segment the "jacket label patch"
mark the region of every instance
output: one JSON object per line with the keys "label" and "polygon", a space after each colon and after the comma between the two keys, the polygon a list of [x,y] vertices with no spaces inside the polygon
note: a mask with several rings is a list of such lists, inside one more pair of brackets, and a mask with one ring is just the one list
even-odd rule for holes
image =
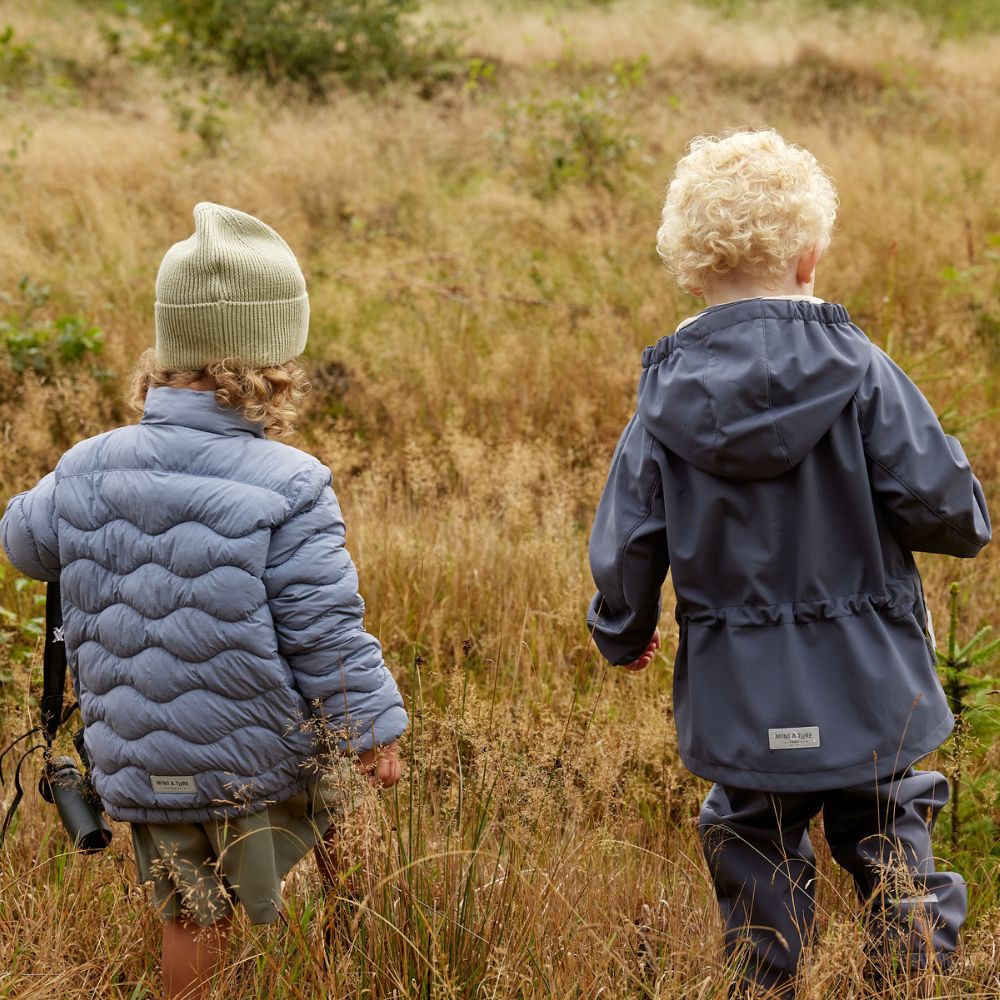
{"label": "jacket label patch", "polygon": [[919,896],[902,898],[898,900],[898,904],[902,906],[918,906],[933,903],[938,903],[939,901],[937,894],[933,892]]}
{"label": "jacket label patch", "polygon": [[817,748],[821,746],[819,727],[792,727],[788,728],[772,728],[768,730],[769,746],[770,750],[777,750],[807,748]]}
{"label": "jacket label patch", "polygon": [[150,781],[154,791],[163,794],[188,794],[197,792],[197,787],[193,776],[166,776],[150,775]]}

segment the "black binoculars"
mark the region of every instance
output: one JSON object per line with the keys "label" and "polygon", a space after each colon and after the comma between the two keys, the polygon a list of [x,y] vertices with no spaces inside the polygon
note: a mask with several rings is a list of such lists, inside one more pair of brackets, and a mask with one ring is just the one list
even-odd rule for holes
{"label": "black binoculars", "polygon": [[[39,792],[46,801],[55,806],[74,847],[85,853],[95,853],[109,846],[112,840],[112,833],[103,816],[103,806],[89,781],[90,764],[84,744],[84,730],[80,729],[73,737],[73,743],[88,775],[83,774],[71,756],[53,756],[52,747],[59,728],[78,706],[74,704],[64,713],[63,706],[67,662],[62,620],[59,583],[48,584],[46,604],[46,629],[43,656],[43,691],[41,701],[41,723],[15,739],[0,754],[0,762],[16,745],[40,732],[44,735],[45,742],[30,746],[20,757],[14,775],[15,795],[0,826],[0,845],[4,842],[6,835],[23,796],[20,771],[28,757],[38,749],[44,752],[44,769],[39,782]],[[0,769],[0,783],[4,779]]]}
{"label": "black binoculars", "polygon": [[39,782],[39,792],[46,801],[56,805],[61,821],[75,848],[87,853],[95,853],[107,847],[112,841],[112,832],[103,817],[101,805],[90,785],[71,757],[63,756],[49,756],[46,761],[44,772]]}

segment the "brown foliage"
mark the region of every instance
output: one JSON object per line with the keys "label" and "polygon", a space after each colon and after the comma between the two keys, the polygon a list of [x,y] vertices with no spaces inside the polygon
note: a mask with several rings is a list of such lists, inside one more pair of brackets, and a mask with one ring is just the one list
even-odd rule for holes
{"label": "brown foliage", "polygon": [[[0,180],[0,292],[28,272],[104,329],[110,383],[2,376],[0,482],[8,494],[33,484],[72,442],[124,421],[125,374],[152,339],[153,276],[165,248],[190,232],[193,203],[212,199],[260,215],[279,230],[300,257],[309,280],[313,320],[305,366],[312,381],[295,442],[332,466],[370,616],[414,709],[415,729],[405,745],[413,780],[370,811],[360,874],[367,900],[335,934],[329,966],[319,961],[323,918],[335,919],[308,864],[293,875],[290,898],[319,912],[276,931],[238,930],[220,997],[724,997],[719,923],[693,823],[704,786],[680,767],[669,712],[670,600],[664,609],[665,656],[638,678],[604,670],[589,646],[582,614],[590,592],[586,535],[615,441],[632,408],[641,350],[698,307],[664,276],[653,251],[663,185],[692,134],[769,123],[812,151],[835,178],[843,203],[833,245],[820,266],[817,294],[844,302],[857,322],[905,365],[964,443],[990,497],[1000,488],[1000,444],[982,414],[997,403],[997,235],[1000,231],[1000,40],[933,43],[919,24],[870,15],[789,17],[780,6],[753,20],[726,20],[696,9],[625,0],[606,9],[576,5],[548,20],[532,4],[499,12],[470,4],[470,49],[499,65],[496,84],[442,87],[429,102],[401,87],[378,99],[344,94],[325,106],[232,91],[225,153],[206,157],[172,127],[152,72],[101,62],[92,17],[73,6],[66,22],[48,21],[27,6],[11,14],[20,34],[65,45],[69,22],[76,51],[97,67],[77,105],[43,99],[0,106],[0,134],[31,117],[32,139]],[[131,879],[127,835],[104,858],[62,860],[63,843],[51,810],[30,794],[0,867],[0,990],[22,998],[156,995],[155,921]],[[625,105],[643,145],[613,191],[571,183],[543,202],[518,183],[518,163],[497,163],[492,140],[508,103],[537,91],[555,95],[645,52],[651,64]],[[849,886],[821,853],[820,899],[826,935],[803,976],[803,998],[876,996],[860,984],[862,940]],[[961,857],[974,905],[962,956],[939,996],[997,996],[997,859]],[[974,562],[921,557],[931,607],[943,622],[948,580],[961,581],[970,623],[994,615],[1000,564],[991,550]],[[15,593],[7,578],[2,603],[29,616],[31,591]],[[881,995],[916,997],[912,984]],[[982,776],[996,759],[972,762]]]}

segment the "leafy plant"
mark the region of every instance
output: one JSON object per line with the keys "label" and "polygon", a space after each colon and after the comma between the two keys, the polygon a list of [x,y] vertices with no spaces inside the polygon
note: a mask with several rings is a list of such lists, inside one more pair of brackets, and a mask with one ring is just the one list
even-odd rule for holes
{"label": "leafy plant", "polygon": [[471,57],[466,64],[466,80],[463,88],[469,93],[474,93],[487,86],[494,83],[496,79],[496,64],[481,57]]}
{"label": "leafy plant", "polygon": [[640,144],[638,137],[629,130],[627,117],[622,107],[622,95],[642,82],[649,59],[645,56],[633,62],[617,61],[601,83],[580,85],[564,97],[548,98],[537,97],[512,103],[508,106],[505,123],[497,138],[505,157],[516,163],[519,173],[530,178],[533,193],[540,197],[551,197],[569,182],[580,181],[590,185],[614,189],[633,152]]}
{"label": "leafy plant", "polygon": [[5,349],[8,366],[19,375],[31,371],[40,376],[52,376],[59,368],[77,365],[90,357],[101,353],[103,346],[103,333],[82,315],[61,315],[53,321],[38,316],[51,298],[51,288],[46,285],[36,285],[25,275],[18,284],[19,301],[8,296],[0,296],[0,301],[6,300],[13,308],[6,318],[0,321],[0,341]]}
{"label": "leafy plant", "polygon": [[169,88],[164,95],[179,130],[192,133],[198,140],[203,151],[209,154],[216,154],[226,146],[229,135],[229,127],[226,114],[229,105],[215,81],[207,78],[199,91],[187,85]]}
{"label": "leafy plant", "polygon": [[[39,592],[34,582],[22,576],[14,575],[7,566],[0,564],[0,584],[4,585],[14,607],[0,606],[0,662],[4,666],[0,671],[0,689],[13,682],[14,676],[9,668],[16,665],[26,666],[31,663],[39,638],[44,635],[44,592]],[[7,579],[13,577],[9,584]]]}
{"label": "leafy plant", "polygon": [[92,71],[75,58],[42,51],[32,39],[22,40],[16,37],[15,28],[9,24],[0,29],[0,99],[19,94],[31,88],[39,88],[48,92],[46,96],[51,96],[60,91],[70,90],[90,77]]}
{"label": "leafy plant", "polygon": [[[937,662],[943,685],[957,723],[948,753],[951,766],[951,780],[952,792],[950,812],[952,850],[956,852],[961,841],[963,828],[962,797],[964,771],[970,740],[980,737],[985,743],[997,735],[998,725],[991,717],[986,704],[988,698],[999,693],[1000,678],[981,672],[992,663],[1000,650],[1000,638],[987,641],[992,629],[990,625],[981,626],[963,645],[958,638],[959,618],[958,610],[959,585],[953,582],[950,587],[950,604],[949,627],[945,650],[937,650]],[[971,789],[974,799],[979,789],[974,785]]]}
{"label": "leafy plant", "polygon": [[[946,294],[964,300],[974,317],[974,331],[978,339],[985,345],[994,368],[1000,363],[1000,311],[996,308],[1000,294],[1000,232],[987,233],[983,247],[977,247],[972,235],[971,228],[968,224],[968,260],[964,267],[948,266],[940,272]],[[981,180],[978,176],[966,179],[967,186],[976,191],[981,187]]]}
{"label": "leafy plant", "polygon": [[936,25],[943,34],[958,36],[978,35],[1000,30],[1000,7],[992,0],[888,0],[832,0],[815,0],[819,5],[837,9],[849,9],[853,7],[887,8],[897,14],[908,12],[923,18]]}
{"label": "leafy plant", "polygon": [[218,67],[232,74],[261,77],[270,84],[290,82],[304,85],[315,96],[322,95],[332,75],[355,87],[371,86],[402,78],[421,78],[453,74],[451,43],[429,29],[417,26],[412,19],[418,0],[281,0],[146,0],[138,8],[155,30],[152,56],[175,65],[200,68]]}
{"label": "leafy plant", "polygon": [[12,91],[17,91],[26,86],[39,82],[44,73],[42,61],[33,42],[16,40],[13,26],[7,24],[0,33],[0,96],[4,96]]}
{"label": "leafy plant", "polygon": [[14,134],[13,138],[5,152],[4,159],[0,164],[0,171],[7,173],[13,173],[18,160],[27,150],[34,133],[32,128],[27,123],[21,123]]}
{"label": "leafy plant", "polygon": [[[962,37],[979,35],[1000,30],[1000,7],[992,0],[808,0],[800,5],[803,9],[845,11],[858,8],[891,12],[896,18],[910,14],[924,19],[942,35]],[[761,0],[695,0],[699,5],[730,18],[746,18],[759,17],[765,5]]]}

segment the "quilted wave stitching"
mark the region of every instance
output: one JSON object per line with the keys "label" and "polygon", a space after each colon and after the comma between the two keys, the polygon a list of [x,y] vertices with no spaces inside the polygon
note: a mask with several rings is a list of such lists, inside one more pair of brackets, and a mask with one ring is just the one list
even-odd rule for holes
{"label": "quilted wave stitching", "polygon": [[258,578],[244,566],[234,563],[223,563],[215,564],[207,570],[190,574],[179,573],[163,563],[156,560],[146,559],[138,563],[129,569],[120,571],[104,564],[92,556],[80,556],[74,558],[68,566],[83,562],[90,563],[100,568],[104,573],[117,578],[124,579],[135,574],[138,570],[148,566],[155,566],[165,571],[179,580],[196,580],[222,569],[235,569],[254,579]]}
{"label": "quilted wave stitching", "polygon": [[[242,732],[259,731],[272,739],[277,736],[273,729],[263,725],[252,725],[240,727],[224,733],[216,739],[204,741],[199,741],[188,735],[181,737],[174,730],[166,728],[156,728],[150,729],[141,736],[131,739],[124,736],[108,727],[114,738],[124,743],[143,745],[151,738],[161,733],[182,742],[187,745],[203,748],[220,744],[232,739],[235,732]],[[102,719],[96,719],[90,725],[97,727],[108,724]],[[101,767],[105,774],[114,773]],[[217,767],[205,770],[218,770]]]}
{"label": "quilted wave stitching", "polygon": [[258,651],[241,646],[229,645],[224,649],[204,658],[186,658],[181,656],[161,643],[146,643],[134,654],[122,654],[110,649],[93,637],[87,637],[80,645],[89,642],[99,645],[113,655],[120,659],[133,659],[147,649],[161,649],[178,660],[187,664],[201,664],[206,663],[228,651],[238,652],[253,655],[261,655]]}
{"label": "quilted wave stitching", "polygon": [[173,615],[188,612],[196,612],[207,616],[222,624],[233,624],[250,620],[266,605],[268,601],[263,601],[254,607],[249,613],[236,618],[224,618],[217,614],[198,605],[188,604],[178,604],[168,612],[161,616],[152,615],[142,611],[133,603],[123,600],[117,600],[102,607],[99,611],[82,608],[78,609],[86,613],[98,615],[117,607],[124,607],[135,612],[149,622],[162,622],[170,619]]}
{"label": "quilted wave stitching", "polygon": [[263,699],[268,695],[284,690],[285,685],[277,684],[253,694],[243,698],[209,688],[203,685],[185,689],[172,696],[162,699],[152,698],[148,694],[139,691],[131,684],[121,681],[99,691],[91,686],[90,693],[97,699],[109,697],[113,692],[123,689],[135,692],[146,701],[158,706],[165,706],[170,705],[186,695],[203,693],[217,696],[235,705],[257,701]]}

